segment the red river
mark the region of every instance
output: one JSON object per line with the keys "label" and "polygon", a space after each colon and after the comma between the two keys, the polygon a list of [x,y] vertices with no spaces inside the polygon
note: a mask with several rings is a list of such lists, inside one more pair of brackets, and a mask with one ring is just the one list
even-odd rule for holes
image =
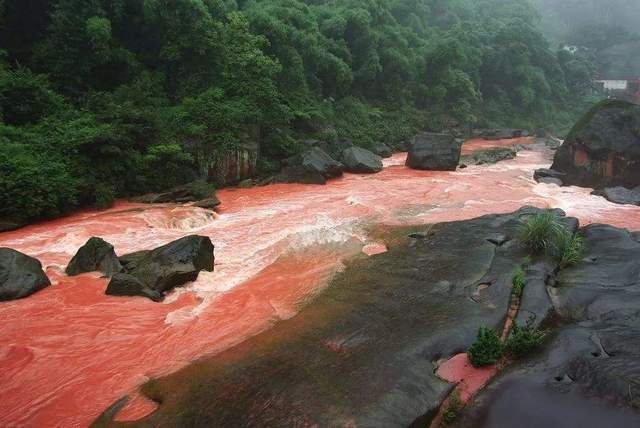
{"label": "red river", "polygon": [[[54,285],[25,299],[0,303],[0,427],[85,427],[107,407],[122,395],[133,394],[146,379],[169,373],[202,356],[214,354],[272,326],[276,321],[294,316],[304,302],[320,291],[344,259],[363,250],[371,254],[384,250],[383,244],[369,238],[366,230],[373,224],[406,225],[466,219],[490,213],[510,212],[524,205],[562,208],[585,224],[599,221],[640,231],[640,207],[614,205],[580,188],[535,183],[532,179],[533,170],[550,165],[552,152],[522,150],[515,159],[488,166],[473,166],[454,172],[422,172],[403,167],[406,154],[397,154],[385,161],[385,171],[374,175],[347,175],[324,186],[304,185],[275,185],[245,189],[227,189],[217,192],[222,204],[219,215],[196,207],[169,205],[144,205],[122,202],[106,212],[86,211],[0,235],[0,246],[10,247],[40,259]],[[118,254],[156,247],[188,234],[208,235],[215,244],[216,266],[214,273],[202,272],[196,282],[174,292],[161,304],[142,299],[105,296],[107,280],[93,273],[70,278],[61,273],[72,256],[89,237],[98,235],[114,245]],[[118,419],[135,419],[152,409],[140,396],[125,409]],[[491,145],[526,143],[527,139],[497,142],[471,141],[464,145],[465,153]]]}

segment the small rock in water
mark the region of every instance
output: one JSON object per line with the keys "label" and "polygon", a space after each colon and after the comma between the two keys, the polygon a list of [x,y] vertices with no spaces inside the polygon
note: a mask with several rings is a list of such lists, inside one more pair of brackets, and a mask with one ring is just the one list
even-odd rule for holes
{"label": "small rock in water", "polygon": [[388,251],[388,249],[384,244],[374,243],[373,244],[369,244],[363,247],[362,251],[369,256],[371,256],[384,253]]}

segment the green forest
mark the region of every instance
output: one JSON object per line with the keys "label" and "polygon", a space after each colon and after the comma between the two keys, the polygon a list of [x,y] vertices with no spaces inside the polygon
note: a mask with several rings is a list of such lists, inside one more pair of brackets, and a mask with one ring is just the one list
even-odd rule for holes
{"label": "green forest", "polygon": [[116,198],[157,191],[201,177],[202,164],[250,140],[260,144],[259,173],[268,174],[279,168],[279,161],[301,150],[300,139],[350,139],[364,147],[377,141],[393,144],[421,130],[443,130],[503,126],[550,130],[565,129],[588,104],[594,67],[590,60],[555,51],[540,31],[540,15],[529,0],[0,0],[0,220],[22,222],[57,216],[81,206],[109,207]]}

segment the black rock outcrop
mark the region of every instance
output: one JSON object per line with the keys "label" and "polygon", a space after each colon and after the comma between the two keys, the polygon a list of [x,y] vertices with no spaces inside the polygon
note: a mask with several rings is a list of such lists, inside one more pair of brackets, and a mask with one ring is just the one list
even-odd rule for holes
{"label": "black rock outcrop", "polygon": [[122,267],[112,245],[100,238],[96,237],[92,237],[82,246],[71,260],[66,268],[65,272],[71,276],[77,275],[82,273],[98,271],[107,276],[111,276],[121,271]]}
{"label": "black rock outcrop", "polygon": [[461,142],[449,134],[424,133],[414,137],[410,147],[406,162],[407,166],[414,169],[426,170],[455,171],[459,163],[461,151]]}
{"label": "black rock outcrop", "polygon": [[274,178],[274,182],[279,183],[325,184],[328,179],[336,178],[342,175],[344,168],[342,164],[331,157],[324,151],[318,147],[314,147],[301,154],[288,159],[284,161],[286,165],[278,175]]}
{"label": "black rock outcrop", "polygon": [[10,248],[0,248],[0,301],[6,301],[24,298],[52,284],[43,270],[40,261]]}
{"label": "black rock outcrop", "polygon": [[161,295],[174,288],[196,280],[201,270],[214,271],[214,247],[210,239],[206,237],[193,235],[182,238],[153,250],[137,252],[121,257],[120,261],[123,266],[123,275],[116,275],[111,279],[106,292],[111,295],[140,295],[158,300],[155,296]]}
{"label": "black rock outcrop", "polygon": [[614,100],[607,100],[596,105],[574,126],[555,156],[552,169],[566,175],[562,180],[565,185],[574,185],[599,189],[620,186],[631,188],[640,186],[640,106],[622,101]]}
{"label": "black rock outcrop", "polygon": [[342,152],[341,159],[346,171],[353,173],[373,173],[380,172],[383,168],[382,158],[379,156],[361,147],[350,147]]}

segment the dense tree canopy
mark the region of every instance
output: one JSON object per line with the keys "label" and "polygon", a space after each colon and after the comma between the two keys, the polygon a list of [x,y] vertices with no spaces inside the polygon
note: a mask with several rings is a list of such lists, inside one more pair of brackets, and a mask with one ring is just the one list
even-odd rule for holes
{"label": "dense tree canopy", "polygon": [[536,127],[562,125],[592,75],[589,67],[554,53],[536,27],[538,16],[528,0],[1,0],[0,5],[0,188],[0,217],[21,221],[60,214],[81,204],[108,206],[115,197],[157,190],[197,178],[203,163],[250,139],[261,142],[261,168],[275,168],[279,159],[297,152],[299,138],[349,138],[364,146],[378,140],[394,143],[419,130],[501,125]]}

